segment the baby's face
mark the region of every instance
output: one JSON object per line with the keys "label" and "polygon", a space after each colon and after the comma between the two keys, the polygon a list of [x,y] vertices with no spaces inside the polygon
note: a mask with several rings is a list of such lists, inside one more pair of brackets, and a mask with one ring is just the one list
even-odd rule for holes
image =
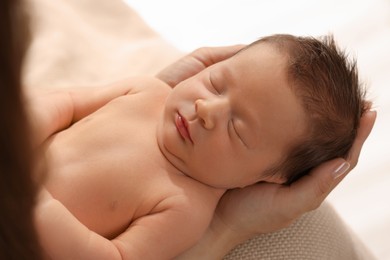
{"label": "baby's face", "polygon": [[264,176],[264,171],[284,158],[290,145],[304,134],[305,124],[305,118],[303,109],[288,83],[285,71],[286,58],[270,45],[264,44],[259,44],[248,49],[229,59],[211,66],[200,73],[177,85],[167,98],[163,117],[158,127],[158,141],[161,149],[167,158],[179,169],[187,175],[208,185],[220,188],[231,188],[247,186],[262,180],[282,183],[286,180],[279,177]]}

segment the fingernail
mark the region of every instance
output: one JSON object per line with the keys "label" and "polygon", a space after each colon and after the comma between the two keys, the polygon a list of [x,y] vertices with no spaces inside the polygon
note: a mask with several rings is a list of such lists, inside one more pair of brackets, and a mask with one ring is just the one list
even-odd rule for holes
{"label": "fingernail", "polygon": [[338,178],[347,172],[347,171],[350,167],[350,164],[346,161],[344,162],[336,168],[336,169],[333,173],[333,178],[336,179]]}

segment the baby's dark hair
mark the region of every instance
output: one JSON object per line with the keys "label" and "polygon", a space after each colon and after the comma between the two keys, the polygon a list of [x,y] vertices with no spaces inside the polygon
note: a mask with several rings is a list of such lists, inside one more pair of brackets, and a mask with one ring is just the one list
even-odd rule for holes
{"label": "baby's dark hair", "polygon": [[338,157],[346,157],[356,136],[361,116],[368,108],[368,104],[365,100],[365,90],[359,81],[356,60],[349,61],[347,55],[337,47],[332,35],[319,38],[307,37],[298,37],[290,35],[280,34],[264,37],[249,46],[265,43],[270,44],[282,53],[287,55],[287,61],[286,68],[287,78],[292,89],[299,99],[309,120],[307,127],[306,136],[291,146],[286,158],[268,170],[268,174],[282,174],[288,184],[309,172],[312,168],[325,161]]}

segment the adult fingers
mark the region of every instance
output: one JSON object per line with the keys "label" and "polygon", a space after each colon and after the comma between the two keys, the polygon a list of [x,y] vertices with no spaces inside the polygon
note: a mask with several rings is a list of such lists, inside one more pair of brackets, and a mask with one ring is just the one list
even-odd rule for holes
{"label": "adult fingers", "polygon": [[291,210],[294,216],[298,216],[308,211],[318,208],[331,191],[339,184],[350,170],[356,166],[360,152],[365,141],[369,135],[373,127],[376,117],[376,111],[368,111],[362,116],[356,139],[355,140],[350,151],[347,161],[341,158],[337,158],[323,163],[312,170],[308,175],[303,177],[290,185],[282,192],[288,192],[288,196],[282,195],[288,197],[290,205],[294,205]]}
{"label": "adult fingers", "polygon": [[360,120],[360,125],[358,130],[357,135],[349,153],[347,159],[350,163],[353,169],[356,165],[362,148],[365,141],[369,135],[372,129],[376,119],[377,113],[376,111],[366,111],[362,116]]}
{"label": "adult fingers", "polygon": [[341,158],[337,158],[321,164],[312,170],[309,175],[303,177],[296,181],[286,188],[289,198],[289,203],[294,205],[292,209],[292,212],[296,217],[308,211],[318,208],[327,196],[344,177],[351,167],[348,162]]}
{"label": "adult fingers", "polygon": [[206,67],[226,59],[232,56],[245,46],[246,45],[238,44],[240,45],[235,45],[219,47],[203,47],[198,49],[194,51],[190,54],[188,55],[194,57],[195,59],[199,61]]}
{"label": "adult fingers", "polygon": [[176,85],[180,82],[198,73],[204,69],[216,63],[226,59],[232,56],[240,50],[244,45],[231,45],[233,46],[215,47],[203,47],[198,49],[183,57],[156,74],[156,77],[163,81],[172,87]]}

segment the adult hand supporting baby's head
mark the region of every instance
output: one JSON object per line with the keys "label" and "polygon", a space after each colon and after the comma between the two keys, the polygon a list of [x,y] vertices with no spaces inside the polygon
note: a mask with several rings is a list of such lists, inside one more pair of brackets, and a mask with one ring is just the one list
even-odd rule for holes
{"label": "adult hand supporting baby's head", "polygon": [[214,47],[203,47],[198,49],[183,57],[174,63],[170,65],[157,74],[156,77],[165,82],[172,87],[176,86],[180,82],[196,74],[206,68],[216,63],[224,60],[232,56],[245,46],[243,45],[232,45],[234,46]]}
{"label": "adult hand supporting baby's head", "polygon": [[268,183],[261,183],[241,189],[237,189],[229,191],[222,197],[217,209],[213,224],[216,228],[231,229],[227,232],[233,233],[232,237],[236,237],[239,243],[257,234],[262,233],[274,232],[282,228],[286,227],[303,214],[314,209],[318,208],[327,196],[338,184],[345,177],[346,173],[353,169],[356,165],[363,145],[373,127],[376,117],[376,111],[367,111],[362,117],[356,138],[346,160],[339,158],[328,161],[316,167],[307,175],[288,186]]}

